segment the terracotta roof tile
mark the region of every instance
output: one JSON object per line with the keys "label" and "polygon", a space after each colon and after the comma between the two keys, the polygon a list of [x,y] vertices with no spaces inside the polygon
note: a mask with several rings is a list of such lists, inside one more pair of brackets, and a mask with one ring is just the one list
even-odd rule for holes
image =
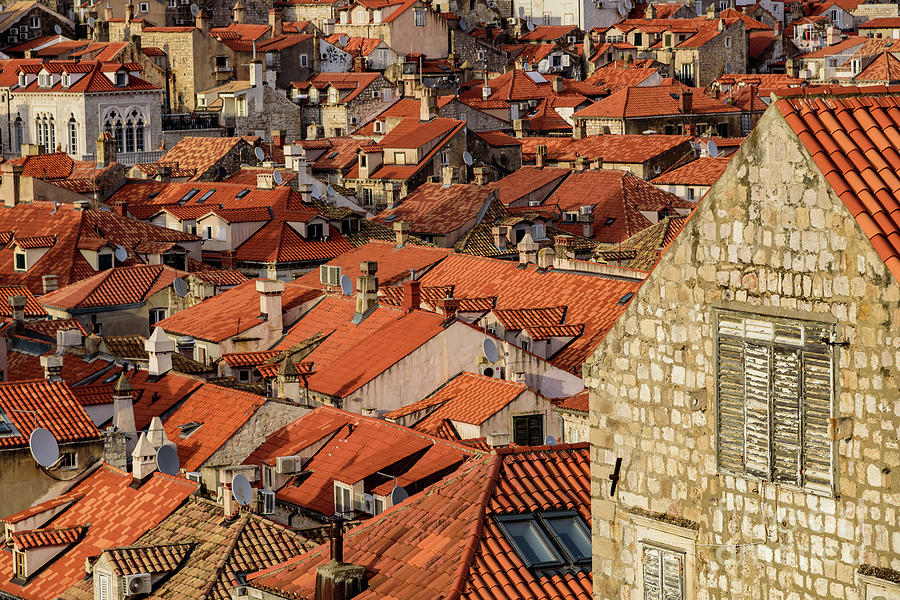
{"label": "terracotta roof tile", "polygon": [[68,310],[92,307],[109,307],[123,305],[132,305],[147,301],[150,297],[172,285],[175,279],[187,274],[163,265],[138,265],[130,267],[120,267],[107,270],[96,275],[41,296],[42,305]]}
{"label": "terracotta roof tile", "polygon": [[615,92],[625,88],[638,86],[650,79],[656,74],[658,80],[662,80],[657,69],[653,67],[644,68],[628,67],[621,67],[611,64],[595,70],[584,82],[599,86],[604,86],[608,88],[610,92]]}
{"label": "terracotta roof tile", "polygon": [[547,160],[573,162],[579,155],[589,160],[600,159],[605,163],[614,164],[634,164],[643,163],[668,151],[684,146],[686,155],[691,151],[688,143],[690,138],[686,136],[668,135],[605,134],[585,137],[579,140],[569,138],[533,136],[522,139],[522,149],[523,159],[533,160],[538,144],[547,147]]}
{"label": "terracotta roof tile", "polygon": [[577,394],[563,399],[557,404],[558,408],[585,413],[589,413],[589,390],[585,389]]}
{"label": "terracotta roof tile", "polygon": [[716,182],[727,167],[730,157],[701,157],[686,164],[672,169],[653,179],[650,183],[657,184],[696,185],[710,186]]}
{"label": "terracotta roof tile", "polygon": [[175,571],[182,563],[193,547],[192,543],[177,543],[151,546],[127,546],[104,550],[109,558],[115,575],[119,576],[140,573],[160,574]]}
{"label": "terracotta roof tile", "polygon": [[[180,169],[190,169],[196,174],[190,180],[197,180],[201,178],[228,154],[236,150],[240,150],[242,146],[246,146],[246,142],[240,137],[184,137],[163,156],[158,161],[165,163],[177,163]],[[244,148],[249,156],[252,151],[248,148]]]}
{"label": "terracotta roof tile", "polygon": [[58,528],[47,528],[18,531],[12,533],[12,541],[16,549],[20,551],[44,547],[53,546],[69,545],[75,543],[84,533],[88,527],[86,526],[74,526],[76,527]]}
{"label": "terracotta roof tile", "polygon": [[[15,435],[0,436],[0,447],[6,448],[27,446],[29,436],[36,426],[48,429],[60,443],[66,443],[99,439],[100,434],[88,415],[74,397],[68,386],[62,382],[45,381],[32,381],[10,382],[0,384],[0,407],[6,418],[15,428]],[[35,420],[34,411],[38,413]]]}
{"label": "terracotta roof tile", "polygon": [[710,97],[703,88],[691,88],[679,84],[648,87],[631,87],[625,88],[575,113],[573,117],[590,118],[594,117],[613,118],[633,118],[674,115],[682,114],[678,97],[688,90],[692,92],[692,107],[689,114],[716,114],[738,112],[740,109]]}
{"label": "terracotta roof tile", "polygon": [[42,318],[47,317],[47,312],[39,302],[29,288],[22,286],[14,286],[2,285],[0,288],[0,317],[12,317],[12,309],[9,303],[9,299],[14,296],[25,296],[26,302],[24,309],[24,314],[26,318]]}
{"label": "terracotta roof tile", "polygon": [[438,183],[424,183],[405,197],[399,206],[384,210],[375,217],[375,221],[388,226],[395,221],[405,221],[410,223],[412,233],[416,235],[422,234],[443,235],[459,231],[468,224],[477,222],[489,203],[497,195],[493,185],[455,184],[446,187]]}

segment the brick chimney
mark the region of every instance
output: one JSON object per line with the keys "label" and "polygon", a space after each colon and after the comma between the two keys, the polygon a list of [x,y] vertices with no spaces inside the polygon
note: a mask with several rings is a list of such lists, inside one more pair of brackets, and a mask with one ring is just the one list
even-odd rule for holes
{"label": "brick chimney", "polygon": [[128,433],[136,433],[135,417],[133,407],[133,400],[132,389],[124,371],[120,375],[113,389],[113,418],[112,423],[114,427],[121,431]]}
{"label": "brick chimney", "polygon": [[420,282],[416,280],[409,280],[402,283],[404,293],[403,298],[403,303],[402,307],[404,312],[410,312],[413,310],[418,310],[421,305],[421,297]]}
{"label": "brick chimney", "polygon": [[315,600],[350,600],[366,589],[365,570],[363,566],[347,564],[343,563],[343,526],[342,519],[336,515],[329,518],[330,526],[330,558],[329,563],[316,567]]}
{"label": "brick chimney", "polygon": [[505,251],[507,248],[507,242],[508,240],[507,235],[508,229],[504,226],[492,226],[492,232],[493,240],[496,247],[499,251]]}
{"label": "brick chimney", "polygon": [[277,148],[282,148],[284,145],[284,135],[282,130],[278,129],[273,129],[275,130],[271,130],[272,142],[273,146]]}
{"label": "brick chimney", "polygon": [[692,99],[693,93],[689,90],[684,90],[679,97],[679,109],[682,114],[692,114]]}
{"label": "brick chimney", "polygon": [[408,241],[411,228],[411,224],[406,221],[401,221],[394,223],[393,228],[395,232],[397,247],[402,247],[406,245]]}
{"label": "brick chimney", "polygon": [[547,151],[547,146],[542,144],[536,145],[535,163],[536,167],[541,168],[545,167],[545,163]]}
{"label": "brick chimney", "polygon": [[266,279],[256,281],[256,288],[260,298],[260,316],[264,316],[269,330],[279,331],[283,330],[282,295],[284,291],[284,282],[277,280]]}
{"label": "brick chimney", "polygon": [[144,347],[148,354],[149,358],[148,371],[151,376],[159,376],[163,375],[172,369],[172,359],[175,349],[175,342],[159,327],[155,327],[149,339],[145,341]]}
{"label": "brick chimney", "polygon": [[440,311],[444,317],[443,325],[448,325],[457,319],[456,318],[459,308],[460,303],[459,299],[451,297],[446,297],[439,300]]}
{"label": "brick chimney", "polygon": [[268,23],[271,30],[271,37],[275,37],[281,35],[283,32],[283,13],[281,8],[274,8],[269,10],[268,15]]}
{"label": "brick chimney", "polygon": [[352,321],[356,324],[362,322],[378,305],[378,280],[376,275],[378,266],[376,261],[362,261],[360,264],[360,274],[357,278],[356,307],[356,311]]}
{"label": "brick chimney", "polygon": [[58,382],[62,381],[61,371],[63,364],[63,357],[55,354],[51,355],[44,355],[40,357],[40,363],[43,368],[45,379],[51,382]]}

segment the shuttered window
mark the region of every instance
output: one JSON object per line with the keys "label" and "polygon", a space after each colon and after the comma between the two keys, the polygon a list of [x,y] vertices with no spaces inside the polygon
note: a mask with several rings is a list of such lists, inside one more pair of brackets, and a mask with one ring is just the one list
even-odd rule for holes
{"label": "shuttered window", "polygon": [[652,546],[644,545],[643,550],[642,564],[643,570],[643,578],[644,600],[682,600],[684,596],[684,554],[679,552]]}
{"label": "shuttered window", "polygon": [[762,317],[720,310],[717,314],[717,451],[719,471],[798,486],[821,493],[833,493],[833,444],[828,430],[834,401],[833,326],[820,323]]}

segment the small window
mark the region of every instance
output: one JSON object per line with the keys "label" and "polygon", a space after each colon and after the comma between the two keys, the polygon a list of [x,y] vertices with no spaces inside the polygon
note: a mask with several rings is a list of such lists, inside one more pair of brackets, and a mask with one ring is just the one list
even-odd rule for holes
{"label": "small window", "polygon": [[139,8],[140,12],[144,13],[148,13],[149,11],[149,3],[143,3],[143,2],[139,4]]}
{"label": "small window", "polygon": [[167,318],[167,308],[154,308],[149,310],[149,321],[151,328],[157,323]]}
{"label": "small window", "polygon": [[111,600],[110,577],[106,574],[98,573],[97,578],[98,593],[96,598],[99,600]]}
{"label": "small window", "polygon": [[314,224],[307,224],[306,230],[307,234],[306,238],[309,240],[321,240],[323,237],[323,225],[318,223]]}
{"label": "small window", "polygon": [[191,199],[201,191],[195,188],[188,191],[178,202],[179,205],[183,205]]}
{"label": "small window", "polygon": [[415,8],[414,11],[415,22],[415,26],[420,27],[424,27],[425,23],[425,13],[423,8]]}
{"label": "small window", "polygon": [[242,198],[249,194],[251,190],[249,189],[243,189],[236,194],[235,198]]}
{"label": "small window", "polygon": [[39,17],[33,16],[30,19],[30,27],[33,29],[39,29],[41,26],[41,21]]}
{"label": "small window", "polygon": [[688,200],[693,201],[695,198],[695,189],[691,187],[688,187],[687,192]]}
{"label": "small window", "polygon": [[382,133],[383,131],[383,125],[381,121],[374,121],[373,125],[373,129],[374,133]]}
{"label": "small window", "polygon": [[334,485],[335,505],[335,513],[347,514],[353,512],[352,489],[339,484],[335,481]]}
{"label": "small window", "polygon": [[399,165],[406,165],[406,152],[394,152],[394,164]]}
{"label": "small window", "polygon": [[573,511],[563,511],[518,515],[497,515],[496,520],[502,532],[523,562],[539,576],[568,573],[574,570],[589,570],[591,566],[591,545],[589,528],[580,515]]}
{"label": "small window", "polygon": [[26,562],[26,557],[25,553],[14,549],[13,552],[15,565],[14,567],[15,575],[18,579],[23,580],[27,579]]}
{"label": "small window", "polygon": [[520,415],[513,416],[513,442],[518,445],[529,446],[540,445],[544,443],[543,422],[543,415],[539,413],[538,414]]}
{"label": "small window", "polygon": [[113,267],[113,263],[114,255],[111,253],[104,253],[98,255],[98,270],[102,271],[114,268]]}
{"label": "small window", "polygon": [[544,223],[536,223],[532,225],[532,236],[534,240],[542,240],[546,238],[545,227]]}
{"label": "small window", "polygon": [[115,76],[115,85],[119,87],[123,87],[127,86],[128,82],[128,74],[123,71],[118,71]]}
{"label": "small window", "polygon": [[266,66],[270,68],[274,66],[274,53],[269,52],[265,54],[265,62]]}
{"label": "small window", "polygon": [[215,189],[210,189],[203,194],[197,202],[197,204],[202,204],[206,202],[217,190]]}
{"label": "small window", "polygon": [[552,546],[551,542],[541,530],[538,524],[532,519],[508,521],[503,524],[505,532],[516,550],[528,567],[540,566],[546,564],[562,563],[561,558]]}
{"label": "small window", "polygon": [[543,520],[569,557],[572,562],[590,561],[592,557],[590,533],[582,521],[574,516],[559,515],[551,517],[545,516]]}
{"label": "small window", "polygon": [[73,452],[65,452],[61,453],[59,465],[61,469],[66,470],[71,470],[77,468],[77,455]]}
{"label": "small window", "polygon": [[219,55],[215,57],[215,64],[216,68],[226,68],[227,66],[227,56],[221,55]]}
{"label": "small window", "polygon": [[15,254],[15,271],[27,271],[26,262],[26,253],[18,251]]}
{"label": "small window", "polygon": [[237,371],[237,378],[239,382],[244,383],[250,382],[251,377],[250,376],[250,369],[241,369]]}
{"label": "small window", "polygon": [[303,68],[307,68],[308,66],[308,55],[306,54],[301,54],[300,57],[300,67]]}
{"label": "small window", "polygon": [[657,598],[679,600],[684,597],[684,554],[666,549],[644,545],[642,559],[644,596],[648,599]]}
{"label": "small window", "polygon": [[186,439],[202,426],[203,423],[194,421],[192,421],[178,426],[180,430],[179,438]]}

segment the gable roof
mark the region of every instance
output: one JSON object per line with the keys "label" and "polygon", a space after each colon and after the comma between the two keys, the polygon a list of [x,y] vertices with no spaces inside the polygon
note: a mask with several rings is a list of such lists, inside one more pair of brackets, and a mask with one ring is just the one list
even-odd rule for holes
{"label": "gable roof", "polygon": [[685,164],[672,169],[651,180],[653,184],[693,185],[710,186],[717,181],[730,161],[730,157],[701,157]]}
{"label": "gable roof", "polygon": [[24,286],[4,285],[0,285],[0,317],[12,317],[12,308],[9,303],[10,298],[14,296],[23,296],[26,300],[24,311],[25,318],[46,318],[48,314],[38,301],[30,289]]}
{"label": "gable roof", "polygon": [[[100,440],[100,433],[81,405],[77,402],[70,389],[64,382],[53,382],[42,380],[0,383],[0,410],[14,427],[16,435],[0,436],[0,449],[28,447],[30,434],[36,426],[49,430],[61,445],[74,442]],[[33,411],[37,411],[37,420]]]}
{"label": "gable roof", "polygon": [[836,195],[840,198],[895,278],[900,279],[900,181],[897,175],[900,163],[900,95],[878,97],[864,96],[783,99],[776,101],[776,106],[808,152]]}
{"label": "gable roof", "polygon": [[[465,600],[492,598],[500,600],[526,597],[591,599],[591,574],[587,571],[536,577],[523,563],[493,519],[498,515],[538,511],[573,510],[590,524],[589,456],[587,444],[498,449],[487,456],[471,459],[456,472],[399,505],[347,532],[344,537],[344,561],[365,567],[367,574],[367,590],[355,597],[361,600],[376,598],[446,597],[449,589]],[[317,566],[328,561],[328,546],[324,546],[248,577],[251,586],[299,598],[313,596]]]}
{"label": "gable roof", "polygon": [[861,72],[853,78],[856,81],[869,81],[889,84],[900,81],[900,60],[891,52],[885,50]]}
{"label": "gable roof", "polygon": [[492,184],[497,188],[499,200],[505,204],[518,200],[545,186],[556,186],[573,171],[569,169],[545,167],[541,168],[529,166],[524,166],[509,175]]}
{"label": "gable roof", "polygon": [[459,230],[468,223],[475,223],[483,216],[488,204],[496,195],[496,191],[492,185],[456,184],[447,186],[437,183],[424,183],[404,198],[398,207],[386,209],[375,217],[375,221],[387,225],[394,222],[403,221],[410,223],[412,234],[450,234]]}
{"label": "gable roof", "polygon": [[563,137],[546,137],[530,136],[522,139],[522,149],[523,159],[533,160],[538,144],[547,148],[547,160],[573,163],[579,155],[589,160],[599,159],[608,164],[635,164],[642,163],[680,146],[684,146],[686,155],[692,152],[688,144],[690,137],[686,136],[658,134],[654,135],[628,134],[604,134],[587,136],[581,139],[575,139]]}
{"label": "gable roof", "polygon": [[171,285],[177,277],[181,277],[187,274],[163,265],[136,265],[129,267],[119,267],[107,270],[98,274],[42,296],[40,301],[43,305],[68,310],[83,308],[109,307],[121,305],[134,305],[145,301],[155,294]]}
{"label": "gable roof", "polygon": [[[740,109],[708,96],[704,88],[689,88],[680,84],[646,87],[627,87],[575,113],[573,118],[589,118],[593,117],[614,118],[636,118],[685,114],[711,114],[740,112]],[[680,108],[679,98],[686,92],[692,92],[691,110],[686,113]]]}
{"label": "gable roof", "polygon": [[177,163],[179,169],[188,169],[193,170],[195,174],[190,180],[195,181],[202,177],[229,153],[235,150],[245,150],[248,161],[252,152],[244,139],[240,137],[183,137],[159,159],[159,163]]}

